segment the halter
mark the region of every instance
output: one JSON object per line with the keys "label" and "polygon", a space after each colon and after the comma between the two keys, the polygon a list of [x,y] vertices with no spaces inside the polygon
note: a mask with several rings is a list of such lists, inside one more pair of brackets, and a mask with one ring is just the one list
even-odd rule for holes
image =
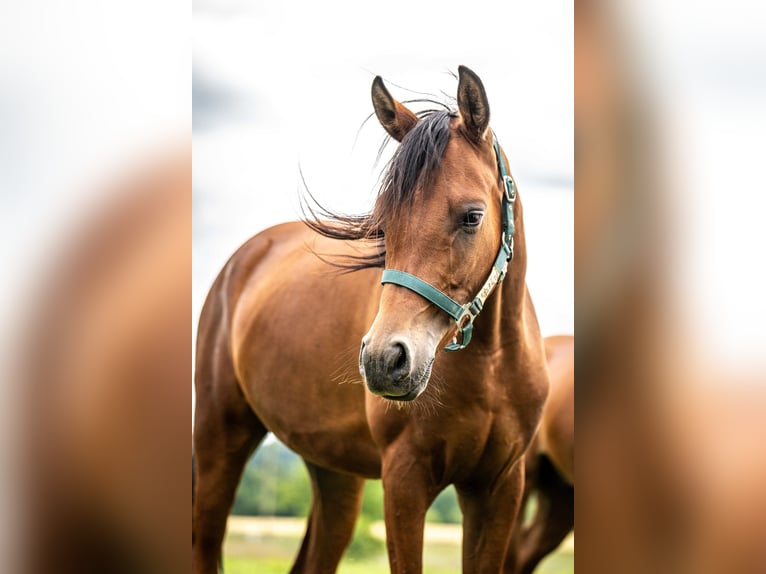
{"label": "halter", "polygon": [[493,131],[493,145],[497,160],[499,174],[503,183],[501,244],[489,276],[474,299],[468,303],[462,305],[429,283],[409,273],[392,269],[384,269],[381,280],[382,284],[390,283],[404,287],[418,294],[448,314],[455,322],[461,336],[459,344],[456,335],[451,344],[445,347],[445,351],[457,351],[465,348],[471,340],[474,321],[482,309],[487,298],[504,278],[513,255],[513,245],[514,225],[513,206],[516,196],[514,181],[508,174],[507,168],[496,137]]}

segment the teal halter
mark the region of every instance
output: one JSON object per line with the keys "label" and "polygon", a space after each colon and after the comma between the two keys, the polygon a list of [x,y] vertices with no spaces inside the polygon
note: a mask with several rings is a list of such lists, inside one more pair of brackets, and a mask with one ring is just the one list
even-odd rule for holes
{"label": "teal halter", "polygon": [[504,278],[513,255],[513,245],[514,225],[513,206],[516,196],[515,185],[508,172],[497,138],[493,132],[493,146],[497,159],[498,171],[504,187],[502,202],[502,222],[501,245],[489,276],[474,299],[470,302],[462,305],[429,283],[409,273],[392,269],[384,269],[381,280],[382,284],[390,283],[404,287],[418,294],[445,312],[455,321],[460,336],[460,344],[455,336],[452,343],[445,347],[444,351],[457,351],[465,348],[471,340],[474,321],[482,309],[487,298]]}

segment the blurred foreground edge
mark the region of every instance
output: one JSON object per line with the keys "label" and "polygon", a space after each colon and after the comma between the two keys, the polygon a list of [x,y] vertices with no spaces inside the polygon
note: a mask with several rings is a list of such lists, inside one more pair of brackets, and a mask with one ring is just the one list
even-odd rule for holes
{"label": "blurred foreground edge", "polygon": [[[629,45],[625,30],[641,23],[619,21],[614,4],[576,1],[575,11],[576,235],[575,250],[577,423],[576,570],[588,573],[766,573],[766,471],[763,380],[749,384],[735,379],[758,374],[740,372],[737,365],[715,364],[707,350],[693,349],[671,288],[677,272],[669,259],[683,222],[670,217],[696,217],[694,205],[679,214],[672,211],[676,193],[664,168],[670,161],[659,152],[668,146],[656,128],[659,121],[645,89],[659,78],[638,77],[636,54],[652,51],[649,46]],[[696,253],[682,253],[682,257],[701,256]]]}
{"label": "blurred foreground edge", "polygon": [[109,188],[108,201],[91,212],[78,227],[77,237],[62,238],[49,273],[39,279],[44,286],[40,300],[33,303],[23,350],[21,457],[23,501],[21,570],[28,574],[107,572],[155,573],[189,572],[190,566],[188,547],[191,487],[189,482],[191,349],[189,313],[191,306],[191,149],[152,162]]}

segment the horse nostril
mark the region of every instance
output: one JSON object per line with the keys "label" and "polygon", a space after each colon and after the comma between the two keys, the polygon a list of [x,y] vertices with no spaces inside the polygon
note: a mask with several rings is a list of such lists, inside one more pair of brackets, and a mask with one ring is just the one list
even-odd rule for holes
{"label": "horse nostril", "polygon": [[390,373],[391,379],[398,381],[403,379],[409,375],[410,363],[406,347],[400,343],[396,343],[388,349],[386,360],[386,365]]}

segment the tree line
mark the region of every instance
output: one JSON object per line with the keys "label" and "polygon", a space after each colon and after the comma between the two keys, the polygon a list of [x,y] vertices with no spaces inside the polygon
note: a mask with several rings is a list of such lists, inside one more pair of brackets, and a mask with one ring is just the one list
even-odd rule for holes
{"label": "tree line", "polygon": [[[232,515],[302,517],[307,516],[310,504],[311,492],[308,474],[300,458],[270,435],[247,463],[236,495]],[[432,505],[427,515],[427,521],[446,523],[461,523],[462,517],[453,487],[449,487],[439,495]],[[383,496],[381,480],[370,480],[366,482],[359,522],[365,524],[383,519]]]}

